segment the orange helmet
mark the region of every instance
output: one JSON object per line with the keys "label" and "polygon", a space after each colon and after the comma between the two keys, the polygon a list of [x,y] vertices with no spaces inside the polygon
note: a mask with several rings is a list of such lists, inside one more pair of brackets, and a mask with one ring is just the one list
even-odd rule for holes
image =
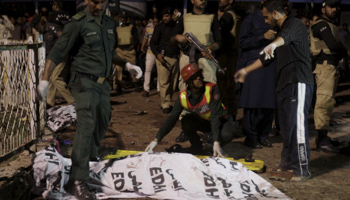
{"label": "orange helmet", "polygon": [[181,75],[183,79],[184,82],[187,82],[190,78],[192,76],[198,72],[201,71],[201,70],[197,64],[195,63],[190,63],[184,67],[181,71]]}

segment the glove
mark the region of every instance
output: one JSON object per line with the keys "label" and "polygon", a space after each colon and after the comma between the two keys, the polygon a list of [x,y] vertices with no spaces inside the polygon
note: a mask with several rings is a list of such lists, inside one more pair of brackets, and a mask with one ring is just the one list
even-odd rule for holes
{"label": "glove", "polygon": [[272,43],[270,44],[263,49],[260,53],[260,55],[264,54],[265,52],[265,60],[272,58],[274,58],[274,50],[276,49],[277,45],[274,43]]}
{"label": "glove", "polygon": [[141,68],[138,66],[130,64],[132,63],[127,62],[125,66],[128,72],[129,72],[134,75],[136,79],[140,79],[143,73],[142,72]]}
{"label": "glove", "polygon": [[224,158],[224,157],[221,152],[221,150],[220,143],[217,141],[215,141],[213,147],[213,156],[216,157],[220,157]]}
{"label": "glove", "polygon": [[41,100],[45,100],[44,99],[46,96],[48,92],[49,85],[49,81],[44,80],[40,80],[37,90],[38,93],[41,99]]}
{"label": "glove", "polygon": [[159,143],[155,141],[153,141],[146,147],[145,152],[151,152],[152,153],[153,152],[153,148]]}

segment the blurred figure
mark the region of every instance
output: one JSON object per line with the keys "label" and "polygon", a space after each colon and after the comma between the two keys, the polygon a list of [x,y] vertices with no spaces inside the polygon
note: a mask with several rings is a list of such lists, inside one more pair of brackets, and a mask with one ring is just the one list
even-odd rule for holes
{"label": "blurred figure", "polygon": [[236,120],[237,108],[237,103],[235,91],[235,83],[233,77],[233,75],[235,72],[237,57],[238,41],[240,18],[235,12],[233,8],[233,0],[219,0],[219,10],[223,12],[222,17],[218,16],[219,23],[220,25],[222,38],[225,39],[220,49],[216,51],[216,57],[219,63],[222,68],[226,68],[225,74],[217,73],[217,84],[220,90],[222,102],[226,107],[228,114],[232,115],[233,119]]}
{"label": "blurred figure", "polygon": [[170,113],[173,107],[171,101],[177,85],[176,85],[178,77],[179,69],[178,64],[179,50],[178,46],[170,44],[170,39],[172,35],[173,30],[176,26],[176,22],[172,18],[173,11],[171,7],[168,7],[163,9],[161,13],[163,21],[164,22],[155,27],[154,33],[152,38],[150,42],[150,46],[153,53],[157,59],[156,61],[157,69],[157,77],[159,85],[160,97],[160,103],[164,114]]}
{"label": "blurred figure", "polygon": [[[146,51],[144,79],[143,89],[142,96],[147,97],[149,96],[150,86],[152,74],[152,71],[156,63],[156,59],[155,56],[152,51],[150,46],[150,42],[152,38],[154,30],[154,29],[158,24],[158,20],[155,16],[155,18],[153,18],[152,23],[147,24],[141,48],[141,49],[145,54],[145,49],[147,49]],[[157,79],[157,92],[159,92],[159,82]]]}
{"label": "blurred figure", "polygon": [[11,31],[13,31],[15,27],[14,28],[14,24],[12,24],[10,19],[9,19],[7,15],[1,15],[0,18],[0,39],[10,39],[12,38]]}

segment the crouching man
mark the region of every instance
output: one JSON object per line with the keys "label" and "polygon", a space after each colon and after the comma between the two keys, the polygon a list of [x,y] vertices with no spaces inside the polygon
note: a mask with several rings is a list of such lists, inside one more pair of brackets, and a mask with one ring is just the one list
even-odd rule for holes
{"label": "crouching man", "polygon": [[184,109],[191,112],[182,118],[181,123],[184,134],[188,137],[191,144],[190,152],[196,154],[201,154],[202,150],[202,142],[197,132],[198,131],[205,133],[211,132],[213,139],[213,156],[223,157],[222,153],[221,146],[230,142],[233,138],[236,128],[230,115],[226,115],[226,110],[221,101],[219,89],[215,83],[204,82],[203,80],[202,69],[199,68],[197,64],[191,63],[181,70],[181,75],[184,81],[187,85],[186,89],[180,92],[179,97],[176,101],[173,109],[170,115],[159,130],[155,138],[147,147],[144,151],[153,152],[153,148],[172,130],[181,113]]}

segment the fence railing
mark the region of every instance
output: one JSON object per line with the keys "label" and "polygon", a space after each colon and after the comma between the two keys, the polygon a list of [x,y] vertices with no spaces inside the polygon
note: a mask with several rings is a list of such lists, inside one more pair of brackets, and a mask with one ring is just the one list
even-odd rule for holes
{"label": "fence railing", "polygon": [[43,43],[36,44],[0,45],[0,162],[6,159],[20,149],[27,145],[34,144],[41,135],[41,130],[43,130],[45,124],[44,117],[46,106],[46,104],[37,100],[36,95],[36,90],[38,83],[44,68],[45,56],[45,47]]}

